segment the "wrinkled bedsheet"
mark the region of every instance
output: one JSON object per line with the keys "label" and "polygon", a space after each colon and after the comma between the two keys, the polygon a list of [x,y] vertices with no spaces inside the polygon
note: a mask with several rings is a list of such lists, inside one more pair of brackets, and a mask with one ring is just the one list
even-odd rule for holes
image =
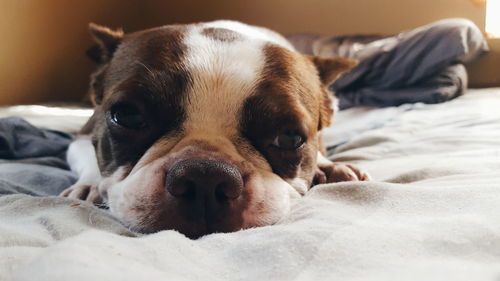
{"label": "wrinkled bedsheet", "polygon": [[145,236],[130,232],[106,212],[83,202],[64,198],[11,195],[0,197],[0,280],[287,280],[500,280],[500,89],[470,90],[466,95],[446,103],[431,105],[418,104],[380,109],[356,108],[339,113],[333,127],[326,132],[329,142],[337,145],[331,151],[333,160],[356,163],[370,172],[374,179],[370,182],[349,182],[316,186],[304,197],[294,203],[291,213],[278,224],[226,234],[212,234],[193,241],[174,231],[165,231]]}
{"label": "wrinkled bedsheet", "polygon": [[5,118],[0,118],[0,195],[13,194],[19,193],[40,196],[45,196],[56,195],[69,186],[76,182],[76,174],[71,172],[68,165],[65,160],[66,151],[70,143],[73,139],[71,135],[58,131],[47,130],[38,128],[30,124],[23,119],[18,117],[9,117]]}

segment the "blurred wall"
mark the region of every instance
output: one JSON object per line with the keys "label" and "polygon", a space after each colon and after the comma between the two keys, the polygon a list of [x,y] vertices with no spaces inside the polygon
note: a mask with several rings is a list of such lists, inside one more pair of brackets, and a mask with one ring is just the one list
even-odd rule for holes
{"label": "blurred wall", "polygon": [[446,17],[465,17],[474,21],[480,28],[484,30],[484,7],[480,4],[473,4],[474,0],[253,0],[222,0],[218,1],[200,0],[169,1],[137,0],[133,1],[101,0],[70,1],[66,0],[0,0],[0,105],[34,103],[60,101],[81,101],[85,95],[88,82],[88,76],[94,66],[83,54],[92,44],[87,32],[88,21],[115,27],[123,27],[127,32],[163,24],[204,21],[222,18],[240,20],[248,23],[270,27],[282,33],[301,32],[311,32],[327,34],[368,33],[394,33],[428,23]]}

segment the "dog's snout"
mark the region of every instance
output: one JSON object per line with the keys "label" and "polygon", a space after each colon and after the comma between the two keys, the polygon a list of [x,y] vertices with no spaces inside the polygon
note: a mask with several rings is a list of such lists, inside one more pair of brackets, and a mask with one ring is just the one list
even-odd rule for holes
{"label": "dog's snout", "polygon": [[201,216],[219,216],[221,211],[225,208],[228,201],[236,199],[241,195],[244,184],[242,176],[236,166],[226,162],[221,161],[201,159],[202,160],[190,159],[180,161],[171,168],[166,176],[165,186],[170,194],[178,199],[182,199],[184,203],[189,205],[189,217],[199,218]]}

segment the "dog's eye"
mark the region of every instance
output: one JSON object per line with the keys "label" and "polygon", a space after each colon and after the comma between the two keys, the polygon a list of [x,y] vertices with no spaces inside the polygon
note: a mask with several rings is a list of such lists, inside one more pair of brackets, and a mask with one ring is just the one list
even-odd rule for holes
{"label": "dog's eye", "polygon": [[123,127],[133,129],[139,129],[145,127],[146,124],[143,116],[139,110],[135,107],[131,105],[117,105],[112,108],[111,113],[111,117],[113,122]]}
{"label": "dog's eye", "polygon": [[282,149],[289,150],[293,150],[298,148],[301,147],[305,140],[301,135],[296,132],[292,131],[288,131],[284,133],[279,135],[273,140],[272,144],[277,147]]}

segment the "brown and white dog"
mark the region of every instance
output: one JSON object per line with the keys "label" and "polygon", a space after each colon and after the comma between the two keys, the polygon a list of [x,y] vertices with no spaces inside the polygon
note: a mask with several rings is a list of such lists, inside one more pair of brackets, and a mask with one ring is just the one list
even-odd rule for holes
{"label": "brown and white dog", "polygon": [[94,57],[99,64],[98,70],[93,74],[90,88],[95,104],[95,112],[68,150],[68,162],[80,177],[76,184],[64,191],[61,195],[90,201],[96,203],[105,202],[113,214],[132,229],[143,232],[175,229],[192,238],[215,232],[229,232],[246,228],[274,224],[289,211],[291,201],[302,196],[313,184],[342,181],[367,180],[369,176],[352,165],[335,164],[323,157],[319,132],[330,124],[333,112],[331,95],[327,88],[340,74],[354,66],[355,62],[346,59],[313,57],[300,54],[280,35],[267,29],[230,21],[216,21],[186,25],[169,25],[128,34],[92,24],[89,29],[100,47]]}

